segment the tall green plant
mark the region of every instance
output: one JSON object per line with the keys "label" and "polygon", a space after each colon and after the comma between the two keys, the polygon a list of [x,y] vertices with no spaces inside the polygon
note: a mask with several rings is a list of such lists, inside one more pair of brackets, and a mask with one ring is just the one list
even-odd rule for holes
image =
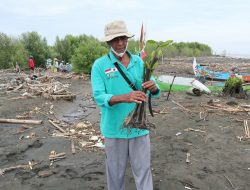
{"label": "tall green plant", "polygon": [[[150,80],[151,77],[156,67],[157,67],[159,58],[162,56],[162,49],[163,49],[170,45],[173,41],[171,40],[164,42],[157,42],[153,40],[150,40],[146,42],[153,47],[154,47],[153,51],[146,58],[145,63],[144,61],[143,83]],[[152,123],[148,122],[146,118],[146,104],[147,103],[143,102],[141,104],[137,104],[135,110],[131,112],[124,122],[124,127],[129,127],[143,129],[149,129],[155,126]],[[149,109],[152,116],[153,116],[151,108],[151,103],[149,98]],[[144,89],[140,90],[145,93],[147,92],[147,89],[142,88]]]}

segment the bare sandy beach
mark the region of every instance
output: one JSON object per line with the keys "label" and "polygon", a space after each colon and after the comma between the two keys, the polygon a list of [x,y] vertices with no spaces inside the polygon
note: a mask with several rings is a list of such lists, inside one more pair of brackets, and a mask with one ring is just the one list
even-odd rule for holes
{"label": "bare sandy beach", "polygon": [[[0,189],[17,190],[23,189],[28,190],[74,190],[78,189],[91,190],[97,190],[106,189],[104,158],[105,157],[100,137],[99,127],[100,111],[91,98],[91,85],[89,80],[80,76],[67,77],[63,76],[53,78],[68,87],[68,91],[77,96],[69,101],[62,99],[54,100],[45,96],[34,94],[35,89],[29,91],[31,96],[22,96],[27,88],[16,88],[7,90],[6,85],[14,78],[23,78],[12,72],[8,74],[4,71],[0,71],[0,118],[8,119],[41,120],[42,124],[22,124],[0,123]],[[152,170],[155,190],[227,190],[231,189],[246,190],[250,189],[250,138],[247,133],[249,122],[249,99],[239,99],[228,97],[222,97],[218,92],[210,95],[194,96],[189,95],[185,92],[174,92],[170,94],[170,99],[166,101],[167,92],[162,92],[159,98],[153,100],[152,104],[156,117],[147,116],[149,120],[155,124],[156,128],[151,130]],[[166,59],[157,67],[156,75],[163,74],[192,77],[192,58],[177,58],[175,59]],[[207,65],[214,70],[228,70],[233,66],[237,66],[244,72],[250,72],[250,60],[242,59],[221,58],[217,57],[211,58],[205,57],[196,59],[201,63]],[[136,189],[130,166],[126,173],[126,189],[131,190]],[[61,128],[54,127],[49,120]]]}

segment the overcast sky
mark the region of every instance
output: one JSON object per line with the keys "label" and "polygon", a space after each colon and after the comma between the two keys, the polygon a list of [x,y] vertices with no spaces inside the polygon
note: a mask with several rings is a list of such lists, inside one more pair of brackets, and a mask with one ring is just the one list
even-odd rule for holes
{"label": "overcast sky", "polygon": [[82,34],[92,35],[100,39],[104,36],[104,27],[106,23],[115,20],[120,19],[124,20],[127,24],[129,31],[135,35],[135,39],[139,39],[141,23],[145,24],[148,39],[161,40],[167,40],[171,39],[177,42],[183,41],[188,42],[196,41],[208,44],[218,55],[224,51],[228,54],[246,54],[250,55],[250,0],[208,0],[204,1],[200,0],[0,0],[0,32],[17,37],[24,32],[36,31],[43,37],[45,37],[50,45],[54,43],[57,35],[62,38],[67,34],[77,35]]}

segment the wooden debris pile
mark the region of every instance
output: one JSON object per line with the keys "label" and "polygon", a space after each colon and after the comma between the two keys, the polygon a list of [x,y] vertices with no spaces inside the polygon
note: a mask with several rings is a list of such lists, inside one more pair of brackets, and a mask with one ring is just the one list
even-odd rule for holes
{"label": "wooden debris pile", "polygon": [[[42,96],[46,98],[55,100],[62,99],[69,100],[71,101],[76,98],[76,94],[71,93],[69,90],[70,84],[63,84],[60,82],[55,80],[55,78],[47,75],[41,76],[35,76],[37,75],[30,76],[24,73],[20,74],[14,73],[9,73],[1,72],[0,74],[1,78],[0,83],[0,89],[1,91],[5,91],[8,93],[21,93],[21,96],[10,98],[13,99],[21,99],[31,97]],[[65,75],[61,74],[59,75],[64,78],[70,77],[71,78],[76,76],[72,74],[69,74]]]}
{"label": "wooden debris pile", "polygon": [[88,121],[82,121],[72,126],[62,121],[56,120],[49,120],[50,124],[54,126],[55,128],[56,129],[52,135],[52,137],[63,137],[67,138],[71,140],[71,146],[72,152],[73,154],[80,151],[84,150],[89,151],[97,151],[103,148],[104,148],[103,139],[103,138],[100,133],[100,131],[95,129],[94,125],[93,125]]}
{"label": "wooden debris pile", "polygon": [[46,98],[55,100],[62,99],[73,101],[76,97],[76,94],[74,94],[68,91],[70,84],[63,84],[57,81],[53,82],[53,81],[48,83],[34,84],[28,84],[28,93],[30,93],[37,96],[40,95]]}
{"label": "wooden debris pile", "polygon": [[[171,102],[174,104],[182,111],[186,114],[195,116],[193,115],[199,114],[200,120],[198,121],[205,120],[208,115],[214,113],[218,115],[234,115],[241,116],[246,119],[249,119],[250,113],[250,105],[240,104],[234,101],[222,102],[218,99],[212,99],[205,103],[193,104],[194,103],[191,104],[185,103],[185,105],[175,100],[171,99]],[[240,119],[240,121],[242,121],[245,119]]]}
{"label": "wooden debris pile", "polygon": [[[244,127],[244,135],[240,136],[237,136],[237,137],[240,141],[245,140],[250,140],[250,132],[248,124],[248,122],[250,114],[250,105],[239,105],[235,102],[228,102],[225,104],[217,102],[210,101],[207,105],[203,104],[202,105],[206,110],[207,113],[209,113],[213,112],[217,114],[219,114],[220,111],[227,114],[234,114],[232,115],[237,116],[234,120],[239,121],[237,122],[242,122]],[[241,115],[241,119],[237,118]]]}
{"label": "wooden debris pile", "polygon": [[212,101],[208,102],[208,104],[201,104],[201,106],[205,108],[207,112],[216,112],[220,111],[227,112],[231,114],[242,113],[247,113],[249,117],[250,113],[250,107],[248,107],[245,105],[237,105],[237,104],[232,106],[230,105],[217,102],[210,102]]}
{"label": "wooden debris pile", "polygon": [[[234,101],[222,102],[218,99],[212,99],[205,103],[201,103],[198,105],[193,105],[195,104],[190,105],[186,104],[187,105],[182,105],[182,104],[176,101],[172,100],[171,101],[180,108],[180,110],[184,112],[186,115],[194,117],[198,112],[200,118],[196,120],[196,122],[205,121],[207,120],[207,118],[210,114],[214,114],[219,115],[225,117],[225,116],[229,116],[232,121],[242,122],[244,125],[244,135],[242,136],[237,136],[237,137],[240,141],[243,140],[250,140],[250,134],[248,124],[248,122],[250,114],[250,105],[243,104],[239,104],[239,103]],[[205,133],[205,131],[190,128],[183,130],[186,131],[192,131],[196,132]]]}

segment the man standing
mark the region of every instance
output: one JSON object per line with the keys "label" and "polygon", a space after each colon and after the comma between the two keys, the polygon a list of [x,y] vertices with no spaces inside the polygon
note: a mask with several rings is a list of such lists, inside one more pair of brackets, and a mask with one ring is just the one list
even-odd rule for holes
{"label": "man standing", "polygon": [[35,65],[35,63],[32,55],[31,57],[30,55],[29,60],[29,65],[30,71],[34,71]]}
{"label": "man standing", "polygon": [[[152,177],[150,163],[150,144],[149,131],[144,129],[130,129],[123,127],[123,123],[128,114],[135,109],[136,104],[146,100],[146,94],[141,91],[142,88],[146,88],[153,96],[157,96],[160,92],[153,79],[142,84],[144,63],[140,57],[132,54],[127,50],[129,38],[134,37],[127,30],[126,24],[122,21],[114,21],[105,25],[105,37],[103,41],[107,42],[110,47],[110,52],[106,55],[96,60],[92,67],[91,76],[91,80],[94,99],[101,109],[101,132],[105,139],[106,167],[106,172],[108,188],[110,190],[124,190],[125,186],[124,178],[127,162],[129,159],[136,184],[138,190],[152,190],[153,188]],[[138,90],[133,90],[120,73],[115,65],[117,63],[121,69]]]}

